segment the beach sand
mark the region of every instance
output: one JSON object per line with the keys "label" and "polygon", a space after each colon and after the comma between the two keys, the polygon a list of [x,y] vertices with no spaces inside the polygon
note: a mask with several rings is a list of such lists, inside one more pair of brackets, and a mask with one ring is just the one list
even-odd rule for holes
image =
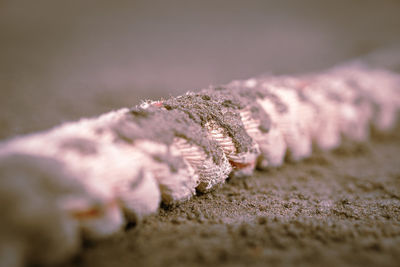
{"label": "beach sand", "polygon": [[254,176],[244,179],[230,180],[225,185],[209,194],[197,196],[185,203],[173,208],[163,207],[158,214],[147,218],[141,223],[110,239],[93,243],[86,243],[83,252],[71,262],[63,266],[261,266],[284,266],[288,265],[305,266],[399,266],[400,256],[400,126],[391,135],[374,134],[371,142],[362,144],[347,143],[332,152],[317,152],[310,158],[298,163],[289,163],[280,168],[262,172],[256,172]]}
{"label": "beach sand", "polygon": [[[179,95],[189,90],[197,91],[211,84],[226,83],[234,79],[244,79],[264,73],[282,73],[287,74],[320,71],[391,44],[399,44],[400,6],[399,1],[309,1],[227,1],[217,4],[214,0],[192,4],[177,0],[173,6],[161,1],[157,6],[147,1],[128,1],[113,5],[107,1],[64,3],[49,1],[3,1],[0,5],[0,29],[3,37],[0,46],[0,139],[4,141],[15,136],[48,129],[64,122],[101,114],[117,108],[135,106],[142,99],[156,99]],[[369,143],[359,144],[346,143],[333,152],[317,152],[309,159],[296,163],[287,163],[280,168],[256,173],[250,178],[231,180],[210,194],[200,195],[174,208],[164,207],[156,214],[112,238],[96,242],[85,242],[81,254],[63,266],[244,266],[290,265],[303,266],[400,266],[400,126],[390,134],[384,135],[375,134]]]}

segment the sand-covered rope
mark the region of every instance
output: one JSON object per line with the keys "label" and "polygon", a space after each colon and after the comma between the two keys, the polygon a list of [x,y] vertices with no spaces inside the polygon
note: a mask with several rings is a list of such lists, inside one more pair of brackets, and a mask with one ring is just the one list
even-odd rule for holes
{"label": "sand-covered rope", "polygon": [[400,104],[400,76],[388,70],[370,67],[359,63],[352,63],[333,68],[325,72],[294,76],[263,76],[188,93],[182,96],[158,101],[145,101],[140,106],[113,111],[99,117],[61,125],[48,131],[15,138],[0,144],[0,200],[2,215],[0,226],[0,262],[9,266],[20,266],[27,260],[38,263],[53,263],[67,258],[79,250],[81,237],[90,238],[102,238],[120,231],[129,222],[139,222],[144,216],[156,212],[161,203],[172,205],[188,200],[198,192],[204,193],[224,183],[229,178],[240,179],[251,174],[255,168],[262,169],[279,166],[286,160],[299,161],[311,155],[313,149],[330,150],[339,146],[344,138],[357,142],[362,142],[368,139],[371,126],[380,131],[388,131],[395,125]]}

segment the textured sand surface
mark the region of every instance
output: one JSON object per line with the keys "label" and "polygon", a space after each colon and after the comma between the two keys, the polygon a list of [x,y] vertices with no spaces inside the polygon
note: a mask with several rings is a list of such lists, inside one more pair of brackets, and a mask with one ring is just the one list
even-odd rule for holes
{"label": "textured sand surface", "polygon": [[197,197],[173,209],[164,208],[158,214],[148,218],[140,225],[129,229],[114,238],[97,243],[86,244],[82,254],[65,266],[191,266],[196,265],[219,266],[241,266],[246,265],[259,266],[272,265],[335,266],[351,265],[366,266],[399,266],[400,256],[400,126],[392,134],[386,135],[375,134],[370,143],[360,144],[348,143],[336,150],[329,153],[316,152],[311,158],[299,163],[288,163],[283,167],[265,172],[258,172],[252,177],[241,180],[232,180],[212,193]]}
{"label": "textured sand surface", "polygon": [[[165,97],[236,79],[244,79],[267,71],[286,74],[324,69],[392,43],[399,44],[400,2],[395,0],[375,1],[340,0],[334,1],[309,0],[305,1],[203,1],[192,4],[177,0],[175,5],[155,4],[151,1],[122,1],[118,4],[107,1],[78,1],[74,4],[44,1],[0,1],[0,30],[3,37],[0,46],[0,139],[47,129],[63,122],[100,114],[118,108],[138,104],[140,99]],[[339,266],[343,265],[376,266],[400,266],[400,127],[391,135],[374,137],[370,143],[359,145],[345,145],[332,153],[316,153],[311,159],[295,164],[285,164],[282,168],[258,173],[244,180],[232,180],[212,193],[196,197],[174,209],[164,209],[141,224],[109,240],[87,244],[80,256],[63,266],[216,266],[270,265]]]}

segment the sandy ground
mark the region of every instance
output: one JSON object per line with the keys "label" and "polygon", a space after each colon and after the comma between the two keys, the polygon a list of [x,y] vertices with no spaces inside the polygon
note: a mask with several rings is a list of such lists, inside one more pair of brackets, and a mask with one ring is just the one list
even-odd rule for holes
{"label": "sandy ground", "polygon": [[113,238],[96,243],[87,243],[81,255],[65,266],[253,266],[266,266],[270,264],[276,266],[294,265],[299,266],[399,266],[400,255],[400,126],[391,135],[374,135],[371,142],[363,144],[347,143],[338,149],[328,153],[316,152],[311,158],[299,163],[289,163],[278,169],[272,169],[266,172],[256,172],[254,176],[241,180],[231,180],[220,188],[209,194],[199,196],[177,207],[172,208],[164,207],[158,214],[148,218],[140,224]]}
{"label": "sandy ground", "polygon": [[[140,99],[166,97],[237,79],[242,79],[266,72],[291,73],[319,70],[364,54],[388,44],[399,43],[400,1],[347,0],[325,1],[312,0],[302,1],[199,1],[188,4],[184,1],[160,1],[157,5],[150,1],[92,1],[5,1],[0,1],[0,31],[3,37],[0,43],[0,139],[47,129],[63,122],[100,114],[116,108],[138,104]],[[360,145],[348,144],[331,153],[317,153],[309,160],[260,173],[243,180],[233,180],[210,194],[199,196],[175,208],[165,208],[140,224],[108,240],[85,244],[82,254],[64,266],[124,266],[253,265],[362,266],[400,266],[400,127],[391,135],[374,137],[370,143]]]}
{"label": "sandy ground", "polygon": [[339,0],[331,1],[309,0],[296,1],[290,0],[250,0],[244,1],[218,0],[189,1],[183,0],[158,1],[141,0],[130,1],[84,0],[60,1],[44,0],[0,0],[0,139],[47,129],[66,121],[76,120],[84,116],[94,116],[120,107],[137,105],[143,99],[154,99],[182,94],[188,90],[198,90],[212,84],[216,85],[265,73],[293,73],[323,70],[337,64],[393,43],[400,44],[400,1],[394,0],[353,0]]}

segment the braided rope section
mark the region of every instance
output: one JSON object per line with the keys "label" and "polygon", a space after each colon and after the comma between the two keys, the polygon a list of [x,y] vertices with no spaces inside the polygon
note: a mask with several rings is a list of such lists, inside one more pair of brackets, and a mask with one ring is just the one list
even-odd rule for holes
{"label": "braided rope section", "polygon": [[324,72],[293,77],[285,76],[265,76],[233,82],[219,87],[213,87],[196,92],[189,92],[182,96],[158,101],[145,101],[138,107],[120,109],[92,119],[82,119],[78,122],[68,123],[44,132],[16,138],[0,144],[0,198],[2,217],[0,228],[2,238],[0,242],[1,262],[9,266],[20,266],[27,260],[40,263],[53,263],[67,258],[78,251],[82,235],[86,238],[104,238],[122,229],[127,222],[139,222],[141,218],[157,211],[161,202],[167,205],[173,205],[191,198],[197,192],[205,193],[225,182],[227,178],[238,179],[252,174],[255,168],[263,169],[279,166],[286,160],[299,161],[311,155],[313,149],[330,150],[339,146],[344,137],[358,143],[368,140],[371,126],[380,131],[388,131],[395,125],[400,104],[400,76],[391,71],[369,67],[358,63],[351,63],[333,68]]}

